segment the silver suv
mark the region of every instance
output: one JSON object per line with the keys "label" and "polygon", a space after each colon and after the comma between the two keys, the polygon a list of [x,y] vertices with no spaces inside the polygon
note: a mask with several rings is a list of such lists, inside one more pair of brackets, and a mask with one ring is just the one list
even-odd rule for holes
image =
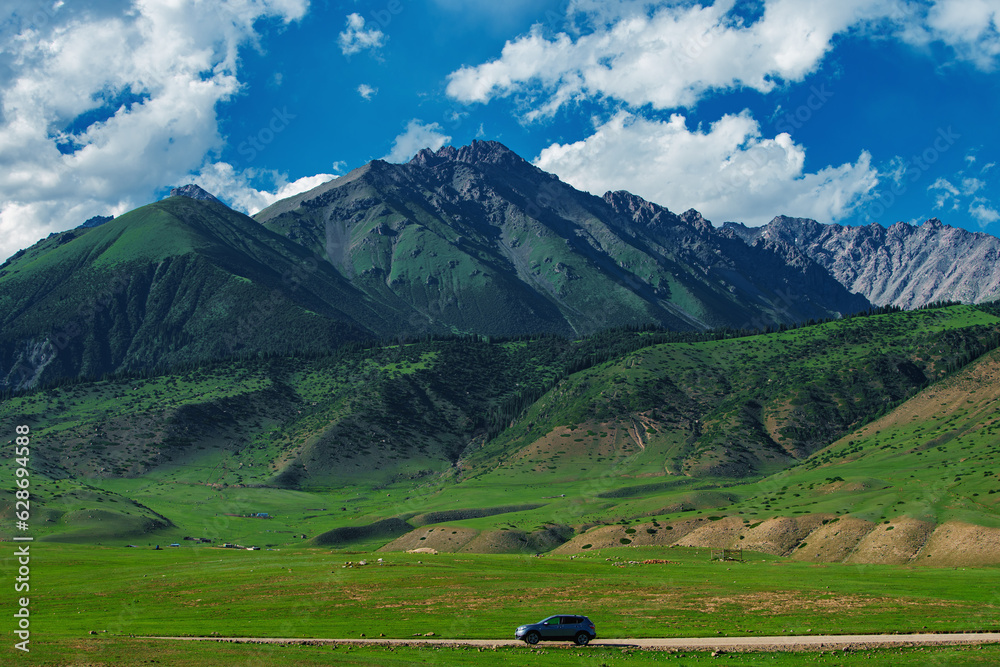
{"label": "silver suv", "polygon": [[515,633],[515,638],[522,640],[531,645],[537,644],[541,640],[549,641],[572,640],[578,645],[585,645],[597,637],[595,625],[586,616],[570,615],[558,615],[549,617],[537,623],[519,626]]}

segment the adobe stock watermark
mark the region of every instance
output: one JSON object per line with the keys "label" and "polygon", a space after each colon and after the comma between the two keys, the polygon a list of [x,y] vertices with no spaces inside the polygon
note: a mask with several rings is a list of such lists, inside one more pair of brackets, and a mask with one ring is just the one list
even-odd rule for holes
{"label": "adobe stock watermark", "polygon": [[690,67],[715,42],[715,35],[711,32],[705,31],[697,34],[689,36],[684,42],[676,47],[671,49],[672,59],[676,65],[684,67]]}
{"label": "adobe stock watermark", "polygon": [[[15,507],[16,529],[22,533],[29,530],[30,512],[30,429],[28,425],[22,424],[15,427],[14,457],[15,469]],[[14,644],[15,649],[25,652],[30,652],[30,596],[16,598],[16,610],[13,614],[16,626],[12,633],[21,641]],[[17,569],[13,588],[16,594],[25,594],[30,592],[30,544],[18,544],[13,556],[16,561]],[[34,538],[20,533],[11,539],[16,543],[31,542]]]}
{"label": "adobe stock watermark", "polygon": [[253,160],[284,131],[297,116],[290,113],[286,106],[280,109],[274,107],[270,119],[255,133],[248,136],[238,145],[237,152],[249,162]]}
{"label": "adobe stock watermark", "polygon": [[536,194],[524,207],[524,214],[531,218],[538,220],[545,210],[556,211],[557,205],[566,199],[566,193],[564,188],[560,188],[558,180],[552,179],[547,181],[540,186]]}
{"label": "adobe stock watermark", "polygon": [[[745,187],[759,174],[766,173],[773,160],[773,156],[765,144],[759,143],[740,153],[740,160],[725,169],[714,182],[711,196],[718,198],[729,195],[732,191]],[[775,119],[774,126],[778,132],[790,134],[795,130],[800,129],[810,122],[821,109],[833,98],[835,93],[825,83],[811,87],[810,92],[805,101],[793,110]]]}
{"label": "adobe stock watermark", "polygon": [[892,180],[890,188],[875,199],[867,203],[861,213],[861,217],[870,220],[877,220],[883,217],[899,198],[907,192],[910,185],[920,180],[943,155],[955,145],[961,136],[950,126],[946,128],[938,128],[936,136],[926,148],[918,154],[912,156],[903,163]]}
{"label": "adobe stock watermark", "polygon": [[[740,153],[741,160],[720,174],[715,183],[712,196],[721,197],[747,185],[761,172],[766,172],[773,159],[772,155],[766,146],[759,143]],[[795,130],[800,129],[810,122],[819,111],[833,98],[835,93],[824,84],[811,86],[810,92],[805,101],[793,110],[777,118],[774,122],[775,129],[780,133],[790,134]]]}
{"label": "adobe stock watermark", "polygon": [[326,215],[325,230],[326,241],[325,245],[328,262],[348,279],[353,279],[356,275],[351,254],[351,226],[349,222],[339,220],[335,221],[331,220],[332,211],[328,211]]}
{"label": "adobe stock watermark", "polygon": [[402,0],[389,0],[383,9],[374,9],[369,12],[370,16],[381,28],[385,29],[391,24],[395,17],[399,16],[405,9]]}
{"label": "adobe stock watermark", "polygon": [[[56,19],[58,11],[63,4],[62,2],[46,2],[43,7],[38,8],[30,15],[21,15],[21,26],[27,26],[18,31],[19,35],[25,32],[34,32],[46,27]],[[19,15],[15,14],[15,20]],[[10,25],[13,21],[7,24]]]}
{"label": "adobe stock watermark", "polygon": [[351,62],[354,55],[367,52],[378,61],[382,60],[379,53],[387,38],[384,32],[405,9],[402,0],[389,0],[383,7],[369,10],[367,18],[355,11],[347,15],[346,30],[339,35],[339,43],[342,54],[347,62]]}
{"label": "adobe stock watermark", "polygon": [[569,18],[568,14],[571,4],[569,0],[563,0],[558,7],[546,10],[541,21],[539,23],[548,27],[551,31],[556,32],[563,30],[569,22]]}

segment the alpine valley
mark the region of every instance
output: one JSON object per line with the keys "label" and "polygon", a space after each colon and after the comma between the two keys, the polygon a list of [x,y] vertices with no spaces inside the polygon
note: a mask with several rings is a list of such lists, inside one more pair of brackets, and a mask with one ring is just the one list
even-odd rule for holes
{"label": "alpine valley", "polygon": [[[627,192],[585,194],[533,166],[495,141],[421,152],[405,165],[375,161],[248,218],[194,185],[114,219],[97,219],[21,250],[0,267],[1,421],[31,427],[36,536],[43,541],[113,544],[178,542],[185,537],[280,548],[297,542],[323,548],[568,554],[631,544],[742,548],[814,562],[883,562],[946,565],[1000,563],[1000,473],[996,429],[1000,427],[1000,331],[998,239],[941,224],[845,227],[782,216],[756,230],[733,222],[715,226],[693,210],[678,214]],[[13,468],[0,471],[0,509],[5,520],[15,517]]]}

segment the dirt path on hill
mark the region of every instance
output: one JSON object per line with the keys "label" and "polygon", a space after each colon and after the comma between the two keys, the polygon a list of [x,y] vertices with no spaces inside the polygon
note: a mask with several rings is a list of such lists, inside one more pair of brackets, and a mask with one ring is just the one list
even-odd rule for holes
{"label": "dirt path on hill", "polygon": [[[835,635],[689,638],[597,639],[589,645],[597,647],[633,648],[656,650],[787,651],[860,650],[891,647],[958,645],[1000,643],[1000,633],[928,633],[922,634]],[[251,638],[241,637],[153,637],[136,638],[189,641],[210,641],[240,643],[321,645],[430,646],[442,647],[459,646],[497,647],[502,646],[522,646],[523,642],[512,639],[442,639],[422,637],[407,639],[374,638],[340,639]],[[548,642],[537,645],[557,647],[573,646],[567,642]]]}

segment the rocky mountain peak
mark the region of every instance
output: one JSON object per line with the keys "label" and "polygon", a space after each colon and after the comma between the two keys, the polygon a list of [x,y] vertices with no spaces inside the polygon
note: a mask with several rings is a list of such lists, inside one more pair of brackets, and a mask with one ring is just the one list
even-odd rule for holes
{"label": "rocky mountain peak", "polygon": [[774,248],[789,261],[801,254],[818,263],[851,292],[863,295],[876,305],[891,304],[912,309],[939,300],[956,300],[975,303],[996,299],[1000,294],[1000,238],[948,226],[935,217],[918,225],[899,221],[887,228],[875,222],[863,226],[825,225],[812,220],[778,216],[756,234],[728,225],[726,230],[739,236],[748,244]]}
{"label": "rocky mountain peak", "polygon": [[483,141],[475,140],[469,145],[456,148],[452,146],[445,146],[435,151],[428,148],[422,149],[411,159],[410,164],[425,167],[432,167],[449,162],[459,162],[478,165],[489,164],[505,167],[518,167],[530,164],[498,141]]}
{"label": "rocky mountain peak", "polygon": [[784,233],[801,234],[802,230],[808,230],[813,233],[819,232],[824,226],[815,220],[807,218],[802,218],[779,215],[772,219],[770,223],[763,228],[766,234],[776,232]]}
{"label": "rocky mountain peak", "polygon": [[700,212],[692,208],[686,211],[678,217],[684,222],[702,231],[706,231],[713,228],[711,222],[704,218]]}
{"label": "rocky mountain peak", "polygon": [[421,149],[409,162],[410,165],[418,166],[428,168],[434,167],[447,162],[454,161],[458,151],[452,146],[445,146],[436,151],[429,148]]}
{"label": "rocky mountain peak", "polygon": [[750,227],[740,222],[726,221],[719,230],[721,235],[731,238],[738,238],[751,245],[760,237],[763,231],[764,227]]}
{"label": "rocky mountain peak", "polygon": [[199,186],[195,184],[188,184],[183,186],[172,188],[169,196],[180,196],[198,200],[202,200],[213,201],[221,203],[216,197]]}
{"label": "rocky mountain peak", "polygon": [[608,191],[603,196],[604,201],[620,212],[626,212],[634,215],[642,211],[647,211],[651,213],[656,209],[654,204],[642,198],[627,191],[619,190],[621,191]]}
{"label": "rocky mountain peak", "polygon": [[691,209],[680,215],[675,214],[665,207],[626,191],[610,191],[604,194],[603,199],[615,211],[647,229],[661,232],[668,229],[675,229],[692,228],[700,233],[713,233],[713,227],[710,221],[706,220],[698,211]]}

